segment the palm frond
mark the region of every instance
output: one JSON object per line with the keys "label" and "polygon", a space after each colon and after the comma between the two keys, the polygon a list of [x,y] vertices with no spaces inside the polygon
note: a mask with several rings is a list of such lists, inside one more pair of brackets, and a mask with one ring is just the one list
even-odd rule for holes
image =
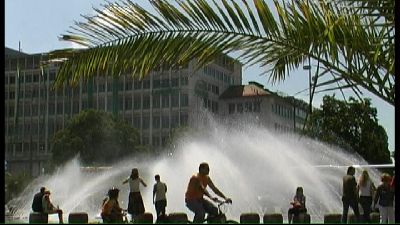
{"label": "palm frond", "polygon": [[[82,16],[86,21],[76,23],[67,34],[62,36],[63,40],[78,43],[88,48],[74,53],[69,50],[52,52],[50,56],[68,58],[57,73],[56,85],[60,86],[64,83],[76,84],[80,77],[87,79],[99,71],[111,68],[115,76],[130,71],[131,75],[140,79],[147,75],[151,70],[161,65],[184,65],[194,59],[198,60],[197,69],[210,62],[218,55],[239,52],[238,59],[248,65],[259,64],[271,70],[265,70],[271,82],[282,81],[307,58],[317,61],[343,79],[347,83],[327,82],[333,84],[364,88],[391,104],[394,104],[394,24],[390,0],[364,0],[356,0],[352,3],[345,0],[293,1],[275,0],[270,6],[265,0],[253,0],[252,4],[244,0],[215,0],[211,1],[201,0],[150,1],[155,14],[128,0],[118,2],[105,4],[102,9],[95,9],[96,16]],[[271,7],[275,8],[276,17]]]}

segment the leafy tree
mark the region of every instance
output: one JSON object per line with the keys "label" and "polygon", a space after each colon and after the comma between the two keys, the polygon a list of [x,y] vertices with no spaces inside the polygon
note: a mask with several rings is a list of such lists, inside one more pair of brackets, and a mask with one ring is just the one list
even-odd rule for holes
{"label": "leafy tree", "polygon": [[151,13],[139,5],[128,0],[118,2],[105,4],[103,9],[94,9],[98,14],[94,16],[83,16],[86,22],[77,22],[68,34],[62,35],[62,39],[80,44],[87,48],[82,50],[66,49],[49,53],[51,58],[67,58],[58,72],[55,83],[59,88],[66,82],[76,85],[80,78],[89,78],[98,71],[106,70],[110,64],[115,76],[129,70],[133,77],[143,78],[151,70],[160,66],[184,65],[194,58],[198,58],[198,67],[205,65],[221,54],[239,53],[238,59],[249,65],[257,63],[271,70],[265,70],[272,82],[285,80],[291,70],[297,68],[308,59],[318,62],[313,86],[322,90],[351,88],[359,97],[363,88],[394,106],[394,0],[311,0],[273,1],[277,14],[276,18],[265,0],[254,0],[252,4],[245,0],[237,1],[218,0],[212,1],[200,0],[150,1],[156,13]]}
{"label": "leafy tree", "polygon": [[79,114],[72,118],[66,128],[57,132],[54,137],[51,144],[52,158],[55,164],[59,164],[65,162],[70,159],[79,154],[82,161],[86,164],[98,164],[111,163],[128,155],[140,152],[142,148],[139,145],[139,132],[134,128],[130,126],[119,118],[103,111],[97,111],[92,109],[83,111]]}
{"label": "leafy tree", "polygon": [[371,103],[369,99],[364,99],[364,101],[359,101],[350,96],[348,102],[337,100],[334,96],[324,96],[321,109],[314,110],[311,116],[306,133],[325,142],[337,145],[356,152],[360,154],[367,162],[380,164],[385,163],[390,163],[390,153],[388,149],[388,138],[386,132],[382,126],[378,124],[377,113],[376,108],[371,107]]}

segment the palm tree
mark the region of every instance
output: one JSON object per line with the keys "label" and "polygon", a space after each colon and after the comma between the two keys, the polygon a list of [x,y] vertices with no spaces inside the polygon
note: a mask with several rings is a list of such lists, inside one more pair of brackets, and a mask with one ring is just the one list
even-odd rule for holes
{"label": "palm tree", "polygon": [[291,70],[298,68],[306,59],[316,62],[316,73],[313,86],[321,91],[351,89],[359,97],[363,88],[394,106],[394,0],[309,0],[273,1],[276,16],[269,5],[264,0],[255,0],[251,3],[245,0],[209,0],[176,0],[172,1],[150,0],[155,13],[150,12],[139,5],[128,0],[121,1],[102,5],[103,9],[95,9],[97,16],[82,16],[86,22],[76,22],[66,34],[62,35],[61,39],[81,44],[85,49],[67,49],[51,52],[49,57],[66,59],[58,72],[55,84],[58,88],[67,82],[73,85],[82,77],[87,79],[100,70],[105,70],[111,66],[113,76],[117,76],[129,70],[133,77],[143,78],[151,70],[160,66],[183,65],[196,58],[200,67],[210,62],[217,56],[221,54],[238,53],[238,59],[246,65],[261,64],[272,83],[285,80]]}

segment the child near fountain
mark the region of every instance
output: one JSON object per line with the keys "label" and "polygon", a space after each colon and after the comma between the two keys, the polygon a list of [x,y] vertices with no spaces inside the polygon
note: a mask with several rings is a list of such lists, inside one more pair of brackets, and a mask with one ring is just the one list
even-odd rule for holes
{"label": "child near fountain", "polygon": [[306,198],[303,193],[303,188],[301,187],[297,187],[296,192],[296,193],[292,202],[289,203],[293,206],[293,207],[288,210],[288,223],[291,223],[293,219],[294,218],[298,218],[301,212],[302,213],[306,213],[307,211],[305,203],[306,203]]}
{"label": "child near fountain", "polygon": [[145,210],[143,200],[141,195],[139,185],[140,187],[140,183],[145,187],[147,187],[147,185],[139,175],[138,169],[137,168],[133,168],[131,172],[131,174],[122,184],[129,182],[130,191],[129,195],[128,208],[128,213],[132,215],[131,216],[132,220],[139,215],[144,214]]}

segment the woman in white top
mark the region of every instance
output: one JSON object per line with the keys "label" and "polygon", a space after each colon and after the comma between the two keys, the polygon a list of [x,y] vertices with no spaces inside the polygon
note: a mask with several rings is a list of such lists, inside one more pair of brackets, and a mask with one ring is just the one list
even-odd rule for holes
{"label": "woman in white top", "polygon": [[371,180],[370,178],[367,170],[363,170],[362,174],[359,179],[357,186],[359,198],[359,201],[363,209],[363,217],[365,222],[371,222],[370,217],[372,201],[372,198],[376,189],[374,184]]}
{"label": "woman in white top", "polygon": [[130,191],[129,196],[128,209],[128,213],[131,214],[131,218],[133,219],[139,215],[144,214],[145,210],[143,200],[141,195],[139,185],[140,187],[140,183],[145,187],[147,187],[146,183],[145,183],[141,177],[139,177],[139,173],[137,168],[133,168],[131,172],[131,175],[122,183],[124,184],[128,182],[129,182]]}

